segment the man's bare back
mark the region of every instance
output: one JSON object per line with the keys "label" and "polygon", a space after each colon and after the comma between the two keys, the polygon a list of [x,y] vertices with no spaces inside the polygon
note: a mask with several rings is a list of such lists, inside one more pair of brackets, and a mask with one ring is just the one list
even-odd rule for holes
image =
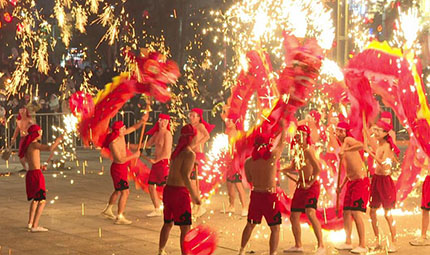
{"label": "man's bare back", "polygon": [[196,156],[194,152],[188,147],[187,147],[175,157],[172,161],[170,165],[170,169],[167,181],[167,185],[170,186],[182,187],[186,187],[190,193],[192,201],[196,204],[200,204],[199,196],[196,191],[191,185],[190,174],[195,165],[195,160]]}
{"label": "man's bare back", "polygon": [[267,160],[262,159],[254,160],[250,157],[245,163],[245,170],[246,176],[249,182],[253,184],[253,189],[260,191],[274,191],[276,188],[276,177],[277,171],[276,162],[273,156],[271,159]]}

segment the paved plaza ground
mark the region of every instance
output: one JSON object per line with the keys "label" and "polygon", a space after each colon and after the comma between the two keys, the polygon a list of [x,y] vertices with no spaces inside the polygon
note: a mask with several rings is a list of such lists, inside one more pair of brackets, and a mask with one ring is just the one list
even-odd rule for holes
{"label": "paved plaza ground", "polygon": [[[157,254],[159,233],[163,222],[162,217],[148,218],[144,216],[151,211],[152,207],[149,195],[132,187],[126,210],[126,216],[133,221],[133,225],[114,225],[112,221],[99,216],[105,206],[113,188],[109,172],[110,161],[105,160],[101,163],[97,151],[78,150],[79,168],[75,162],[67,162],[68,170],[49,170],[45,172],[47,192],[47,205],[41,219],[40,225],[49,228],[49,233],[31,233],[26,230],[29,203],[26,199],[24,173],[18,172],[21,168],[14,156],[6,169],[5,160],[0,162],[0,236],[0,254],[26,254],[30,255],[49,254]],[[203,223],[210,225],[218,231],[219,242],[215,254],[237,254],[242,230],[246,223],[246,219],[237,214],[233,215],[220,214],[224,204],[228,203],[224,186],[219,194],[214,195],[208,208],[208,213],[195,221],[194,226]],[[397,254],[430,254],[430,247],[413,247],[408,244],[418,233],[421,221],[420,210],[409,215],[395,216],[399,237]],[[248,248],[249,254],[268,254],[268,237],[270,232],[265,222],[255,229]],[[280,243],[278,253],[294,244],[289,221],[285,220],[282,226]],[[302,225],[302,232],[305,254],[312,254],[316,242],[312,230],[306,225]],[[167,247],[168,254],[180,254],[179,245],[179,228],[173,227]],[[341,233],[323,231],[328,254],[349,254],[349,252],[338,252],[332,246]],[[408,198],[401,209],[412,211],[417,205],[419,198]],[[368,215],[366,219],[367,241],[371,243],[373,235]],[[380,223],[385,237],[388,231],[384,218],[380,216]],[[386,254],[385,250],[368,252],[368,254]],[[357,244],[358,240],[354,226],[353,242]],[[85,160],[88,164],[84,174],[82,165]],[[237,201],[236,211],[240,213],[240,207]],[[104,166],[104,174],[100,173]],[[47,155],[41,157],[46,159]]]}

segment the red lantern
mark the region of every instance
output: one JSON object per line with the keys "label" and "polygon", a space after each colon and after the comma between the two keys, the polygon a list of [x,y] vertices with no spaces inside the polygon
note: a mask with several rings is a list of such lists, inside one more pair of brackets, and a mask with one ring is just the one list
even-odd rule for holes
{"label": "red lantern", "polygon": [[217,236],[216,231],[205,225],[200,225],[195,228],[191,229],[186,235],[184,239],[184,247],[187,253],[193,255],[208,255],[212,254],[215,250],[217,245]]}
{"label": "red lantern", "polygon": [[5,12],[4,15],[4,19],[6,23],[11,23],[13,19],[13,17],[9,14],[11,13]]}

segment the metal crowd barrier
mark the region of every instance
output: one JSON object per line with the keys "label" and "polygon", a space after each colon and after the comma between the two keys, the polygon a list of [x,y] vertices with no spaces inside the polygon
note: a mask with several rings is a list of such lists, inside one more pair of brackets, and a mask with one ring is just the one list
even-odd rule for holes
{"label": "metal crowd barrier", "polygon": [[[67,113],[37,113],[33,115],[33,117],[37,124],[42,128],[43,132],[41,142],[45,144],[54,141],[55,137],[56,137],[60,134],[52,128],[55,126],[64,129],[64,117]],[[131,111],[121,111],[110,121],[122,120],[127,127],[134,125],[135,123],[139,121],[140,116],[135,116],[135,113]],[[16,123],[17,113],[11,117],[7,123],[4,131],[4,135],[1,135],[1,139],[9,145],[16,127]],[[133,144],[139,143],[138,142],[140,134],[140,130],[136,131],[126,136],[126,141],[127,141]],[[152,111],[150,114],[150,119],[147,125],[147,129],[153,125],[153,122],[158,120],[158,116],[162,111]],[[82,141],[77,137],[75,139],[75,147],[79,148],[83,147]],[[19,134],[14,144],[12,144],[12,149],[18,149],[19,145],[20,137]],[[204,110],[204,117],[206,120],[209,118],[211,110]]]}

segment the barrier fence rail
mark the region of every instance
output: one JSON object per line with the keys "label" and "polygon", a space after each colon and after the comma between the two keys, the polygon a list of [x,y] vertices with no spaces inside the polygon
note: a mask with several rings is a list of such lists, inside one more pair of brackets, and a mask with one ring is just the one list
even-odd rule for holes
{"label": "barrier fence rail", "polygon": [[[45,144],[54,141],[59,134],[53,127],[56,127],[64,129],[64,117],[68,113],[35,113],[32,117],[41,128],[43,131],[41,142]],[[12,137],[16,128],[16,123],[17,113],[9,119],[5,125],[4,134],[1,135],[3,142],[0,147],[5,146],[5,144],[10,145]],[[122,120],[127,127],[130,127],[139,121],[140,116],[136,116],[134,112],[130,111],[121,111],[114,116],[111,121]],[[126,141],[134,144],[139,142],[140,130],[136,132],[126,135]],[[149,128],[158,120],[158,116],[162,111],[152,111],[150,114],[150,118],[146,126]],[[83,147],[82,141],[78,137],[74,137],[74,143],[76,148],[80,148]],[[18,135],[17,139],[11,147],[12,149],[17,150],[19,146],[20,136]],[[204,118],[208,120],[211,110],[204,110]]]}
{"label": "barrier fence rail", "polygon": [[[65,113],[37,113],[33,115],[36,122],[42,129],[44,131],[42,137],[42,143],[47,143],[53,141],[59,134],[52,128],[55,126],[64,129],[64,119]],[[5,143],[9,145],[16,127],[16,120],[17,116],[15,113],[7,122],[4,130],[4,134],[1,135],[4,140],[0,146],[1,147],[5,145]],[[111,121],[122,120],[127,127],[134,125],[139,120],[140,116],[136,116],[134,112],[130,111],[120,111]],[[393,116],[393,125],[397,135],[397,140],[408,140],[409,138],[408,134],[402,126],[392,110],[387,107],[381,107],[382,110],[391,112]],[[134,132],[126,136],[126,141],[133,143],[138,143],[140,132]],[[147,125],[149,128],[157,119],[161,111],[152,111],[150,114],[150,118]],[[207,120],[212,118],[210,112],[212,110],[204,109],[204,118]],[[82,141],[77,137],[75,137],[75,147],[78,148],[83,147]],[[17,140],[12,145],[12,149],[18,149],[20,138],[18,134]],[[220,127],[219,131],[224,130],[224,124],[221,120]]]}

